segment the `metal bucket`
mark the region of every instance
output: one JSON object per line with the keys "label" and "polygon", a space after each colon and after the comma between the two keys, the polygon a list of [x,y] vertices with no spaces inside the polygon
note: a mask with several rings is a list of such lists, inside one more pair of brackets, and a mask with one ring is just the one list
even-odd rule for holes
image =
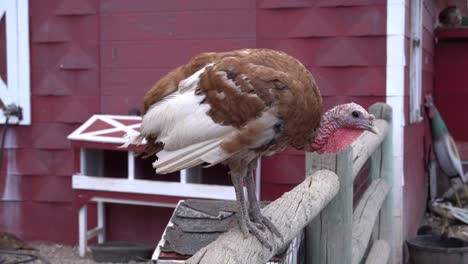
{"label": "metal bucket", "polygon": [[152,252],[154,248],[141,243],[134,242],[120,241],[114,241],[112,242],[106,242],[99,244],[90,246],[91,251],[93,257],[96,262],[118,262],[116,263],[128,262],[131,260],[150,260]]}
{"label": "metal bucket", "polygon": [[423,236],[418,236],[406,241],[409,249],[410,263],[415,264],[468,264],[468,242],[466,241],[455,238],[451,238],[433,235],[421,235]]}

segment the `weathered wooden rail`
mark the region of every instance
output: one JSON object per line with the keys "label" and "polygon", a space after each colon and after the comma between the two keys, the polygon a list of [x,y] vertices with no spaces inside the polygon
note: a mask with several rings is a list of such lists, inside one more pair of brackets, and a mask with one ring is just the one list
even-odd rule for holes
{"label": "weathered wooden rail", "polygon": [[[306,153],[307,178],[292,190],[270,204],[264,210],[264,214],[269,217],[283,235],[284,241],[272,235],[271,240],[275,248],[271,251],[261,245],[257,239],[252,236],[245,238],[237,227],[233,228],[189,259],[187,263],[265,263],[278,252],[285,248],[302,229],[306,227],[307,264],[360,264],[367,254],[365,264],[385,264],[392,258],[391,251],[393,226],[392,221],[392,197],[389,191],[393,176],[392,157],[391,116],[391,109],[387,104],[377,103],[370,107],[369,111],[376,116],[376,125],[380,131],[379,136],[366,132],[349,147],[335,155],[320,155],[313,153]],[[353,207],[353,181],[363,166],[370,159],[370,176],[372,181],[357,205]]]}
{"label": "weathered wooden rail", "polygon": [[[307,263],[313,264],[317,263],[324,264],[347,263],[356,264],[361,263],[369,248],[371,248],[369,256],[365,263],[387,263],[391,258],[390,247],[393,243],[392,231],[394,232],[391,209],[392,205],[392,198],[390,190],[393,174],[393,160],[391,128],[392,111],[389,105],[378,103],[369,107],[369,112],[375,115],[377,119],[375,123],[381,133],[377,136],[366,132],[348,148],[335,155],[320,155],[313,153],[307,153],[307,170],[311,172],[326,169],[336,172],[340,180],[340,190],[335,198],[330,203],[308,226],[306,230],[307,245]],[[369,159],[370,163],[370,185],[365,192],[356,206],[353,205],[353,183],[360,170]],[[373,240],[380,240],[372,245]]]}

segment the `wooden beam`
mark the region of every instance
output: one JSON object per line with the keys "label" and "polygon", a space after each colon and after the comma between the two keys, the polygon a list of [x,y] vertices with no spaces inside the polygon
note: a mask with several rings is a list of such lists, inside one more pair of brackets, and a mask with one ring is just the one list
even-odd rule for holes
{"label": "wooden beam", "polygon": [[353,160],[352,158],[354,164],[353,169],[353,178],[355,178],[363,166],[369,158],[375,151],[380,145],[385,138],[387,134],[388,130],[388,125],[387,121],[380,119],[375,120],[374,125],[379,129],[380,133],[378,135],[365,131],[356,141],[352,143],[353,153]]}
{"label": "wooden beam", "polygon": [[250,235],[245,239],[237,224],[227,232],[223,234],[214,242],[199,251],[186,262],[190,264],[199,263],[223,263],[230,264],[237,263],[241,264],[246,263],[265,263],[270,260],[272,256],[288,246],[290,242],[332,199],[338,193],[339,187],[339,182],[336,174],[327,170],[321,170],[308,177],[291,191],[286,193],[281,197],[265,207],[263,211],[264,215],[269,217],[284,237],[284,240],[270,234],[270,240],[274,246],[272,251],[262,246],[256,237]]}
{"label": "wooden beam", "polygon": [[95,237],[103,232],[104,232],[104,228],[102,227],[96,227],[86,232],[86,237],[88,240]]}
{"label": "wooden beam", "polygon": [[352,239],[351,234],[352,230],[353,196],[352,159],[352,149],[350,147],[335,155],[319,155],[314,153],[308,154],[308,159],[312,170],[323,169],[328,169],[334,171],[339,175],[340,185],[340,190],[336,197],[329,204],[309,225],[306,230],[306,243],[307,247],[306,254],[307,263],[335,264],[340,263],[347,263],[342,260],[351,260],[351,251]]}
{"label": "wooden beam", "polygon": [[384,264],[388,263],[391,249],[389,243],[384,240],[377,240],[373,245],[367,258],[365,264]]}
{"label": "wooden beam", "polygon": [[389,105],[382,103],[376,103],[369,107],[369,112],[377,118],[383,119],[387,121],[389,126],[387,135],[381,145],[378,152],[374,153],[371,159],[371,170],[377,173],[371,175],[373,179],[379,178],[384,179],[389,186],[390,190],[384,202],[380,211],[378,223],[376,227],[377,232],[376,237],[384,240],[388,242],[392,249],[389,258],[389,263],[396,263],[401,258],[402,254],[403,235],[402,228],[402,216],[401,218],[402,209],[401,200],[395,198],[401,196],[402,187],[398,184],[394,185],[394,177],[401,177],[400,175],[395,176],[393,166],[394,162],[393,151],[393,116],[392,109]]}
{"label": "wooden beam", "polygon": [[375,179],[371,184],[364,194],[354,211],[353,216],[352,241],[352,264],[359,264],[364,255],[370,239],[373,228],[380,210],[389,190],[389,186],[384,179]]}

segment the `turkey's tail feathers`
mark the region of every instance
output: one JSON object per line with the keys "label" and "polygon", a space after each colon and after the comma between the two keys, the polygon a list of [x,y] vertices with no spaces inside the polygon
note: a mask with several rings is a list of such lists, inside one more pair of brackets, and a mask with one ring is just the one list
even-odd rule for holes
{"label": "turkey's tail feathers", "polygon": [[124,144],[118,147],[121,148],[127,148],[132,144],[139,145],[143,144],[144,137],[138,132],[134,130],[131,130],[126,133],[124,137]]}
{"label": "turkey's tail feathers", "polygon": [[152,164],[156,171],[156,173],[163,174],[169,173],[196,166],[206,162],[211,166],[218,164],[231,157],[234,153],[227,153],[219,146],[222,141],[222,137],[188,146],[182,149],[171,151],[162,151],[158,153],[158,160]]}

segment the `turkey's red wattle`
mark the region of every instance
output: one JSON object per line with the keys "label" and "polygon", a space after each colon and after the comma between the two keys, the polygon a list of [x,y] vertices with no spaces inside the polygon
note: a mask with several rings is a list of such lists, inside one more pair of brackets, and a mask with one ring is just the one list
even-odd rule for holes
{"label": "turkey's red wattle", "polygon": [[320,154],[325,153],[337,153],[348,146],[362,134],[364,130],[354,129],[348,129],[342,128],[337,130],[330,134],[326,143],[320,148],[315,151]]}

